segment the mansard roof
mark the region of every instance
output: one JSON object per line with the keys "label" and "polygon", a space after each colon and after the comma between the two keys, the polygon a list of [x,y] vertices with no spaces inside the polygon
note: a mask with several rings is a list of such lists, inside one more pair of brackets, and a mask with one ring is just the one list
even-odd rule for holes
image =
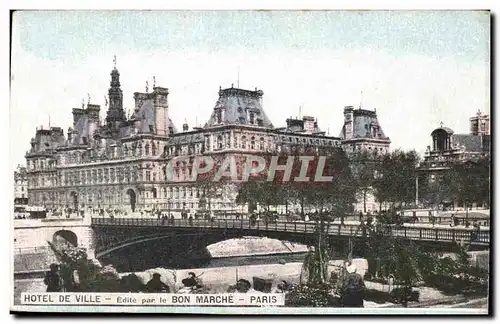
{"label": "mansard roof", "polygon": [[[374,139],[389,140],[389,137],[386,136],[380,124],[379,124],[377,115],[375,111],[368,110],[364,109],[353,109],[353,133],[351,138],[345,138],[344,125],[341,132],[339,136],[342,140],[349,139],[363,138],[364,139]],[[372,130],[373,126],[377,128],[376,136],[374,137]]]}
{"label": "mansard roof", "polygon": [[[155,107],[152,99],[149,99],[144,101],[144,102],[137,112],[133,116],[136,121],[135,124],[135,129],[140,133],[152,133],[150,126],[155,127]],[[174,133],[177,133],[177,129],[170,118],[167,117],[165,121],[168,130],[168,127],[172,127]]]}
{"label": "mansard roof", "polygon": [[451,134],[451,139],[453,146],[456,146],[456,148],[463,148],[467,152],[481,152],[485,151],[483,148],[483,144],[482,137],[477,135],[463,134],[453,134],[452,136]]}
{"label": "mansard roof", "polygon": [[[258,90],[253,91],[230,87],[219,91],[219,97],[216,103],[213,111],[205,127],[233,124],[240,125],[251,125],[269,128],[274,128],[264,111],[261,103],[261,99],[264,91]],[[252,113],[254,119],[252,124],[251,117]]]}
{"label": "mansard roof", "polygon": [[70,144],[79,145],[85,145],[90,142],[93,138],[96,131],[98,131],[99,127],[98,123],[91,120],[87,114],[80,116],[77,121],[75,127],[73,131],[73,135],[72,140]]}

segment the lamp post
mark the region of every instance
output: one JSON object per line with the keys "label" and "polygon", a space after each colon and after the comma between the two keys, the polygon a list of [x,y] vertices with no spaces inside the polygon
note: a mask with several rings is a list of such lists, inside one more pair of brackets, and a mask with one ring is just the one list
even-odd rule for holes
{"label": "lamp post", "polygon": [[419,204],[418,187],[419,183],[418,178],[418,173],[415,178],[415,186],[416,190],[415,195],[415,201],[416,207],[417,209]]}

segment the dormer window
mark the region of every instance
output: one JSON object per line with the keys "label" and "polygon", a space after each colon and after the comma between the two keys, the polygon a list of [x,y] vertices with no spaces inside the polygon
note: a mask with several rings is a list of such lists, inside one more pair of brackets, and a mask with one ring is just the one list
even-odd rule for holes
{"label": "dormer window", "polygon": [[222,114],[221,110],[218,110],[216,113],[216,123],[218,124],[222,123]]}
{"label": "dormer window", "polygon": [[254,124],[255,122],[255,115],[252,111],[250,114],[250,124]]}

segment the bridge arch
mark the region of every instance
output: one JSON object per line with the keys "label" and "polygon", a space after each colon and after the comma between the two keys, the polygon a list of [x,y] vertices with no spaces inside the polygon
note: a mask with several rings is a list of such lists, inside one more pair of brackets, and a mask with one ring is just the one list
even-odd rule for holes
{"label": "bridge arch", "polygon": [[76,234],[72,231],[68,230],[57,230],[53,235],[53,236],[52,240],[54,244],[61,244],[59,243],[66,244],[68,243],[76,247],[78,246],[78,238]]}

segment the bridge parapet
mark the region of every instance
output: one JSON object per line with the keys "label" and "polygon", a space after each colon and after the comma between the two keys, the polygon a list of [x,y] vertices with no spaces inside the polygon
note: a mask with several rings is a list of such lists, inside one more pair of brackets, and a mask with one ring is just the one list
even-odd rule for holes
{"label": "bridge parapet", "polygon": [[[259,221],[252,223],[246,219],[224,219],[206,220],[202,219],[186,220],[182,219],[166,220],[134,218],[92,218],[92,226],[152,228],[171,228],[215,230],[236,230],[242,232],[256,232],[264,233],[275,232],[301,234],[312,235],[316,232],[318,226],[316,222],[293,221],[279,221],[271,223]],[[490,242],[489,229],[459,228],[453,228],[421,227],[412,225],[401,227],[393,226],[385,227],[385,230],[389,230],[395,236],[417,241],[454,242],[466,242],[476,245],[488,246]],[[366,235],[370,235],[358,224],[346,224],[342,225],[337,222],[328,223],[328,235],[332,237],[360,237]]]}

